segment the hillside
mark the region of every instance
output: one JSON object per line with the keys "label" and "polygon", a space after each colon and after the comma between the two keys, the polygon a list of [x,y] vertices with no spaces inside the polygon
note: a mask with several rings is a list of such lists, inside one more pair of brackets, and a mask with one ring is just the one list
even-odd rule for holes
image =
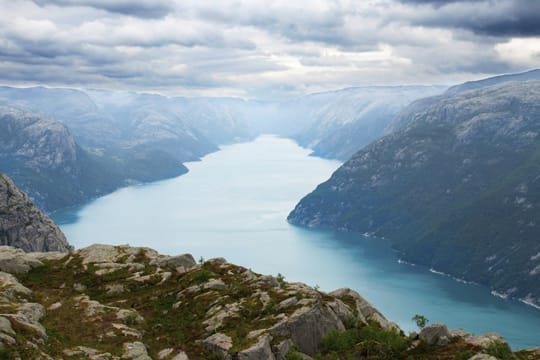
{"label": "hillside", "polygon": [[348,289],[340,289],[330,293],[321,292],[301,283],[288,283],[280,276],[261,275],[221,259],[213,259],[196,263],[191,255],[163,256],[150,249],[124,246],[93,245],[67,255],[58,253],[25,253],[9,247],[0,247],[0,257],[14,260],[0,262],[0,270],[13,273],[0,272],[0,304],[2,311],[0,318],[0,357],[12,359],[179,359],[229,359],[248,360],[361,358],[366,359],[470,359],[494,359],[486,354],[501,356],[505,359],[540,359],[539,351],[522,351],[512,354],[502,337],[492,334],[473,336],[462,331],[450,331],[441,324],[425,327],[420,334],[405,335],[357,293]]}
{"label": "hillside", "polygon": [[304,198],[289,215],[289,222],[305,226],[342,229],[366,232],[391,239],[403,258],[467,280],[489,285],[500,294],[540,306],[540,250],[538,221],[540,204],[540,143],[538,137],[540,129],[540,81],[506,82],[469,91],[452,92],[414,103],[397,117],[394,131],[358,152],[313,192]]}

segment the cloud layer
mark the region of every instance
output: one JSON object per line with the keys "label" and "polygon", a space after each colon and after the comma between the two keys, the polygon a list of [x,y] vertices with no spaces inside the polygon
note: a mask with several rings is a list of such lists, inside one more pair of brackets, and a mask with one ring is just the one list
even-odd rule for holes
{"label": "cloud layer", "polygon": [[525,70],[540,65],[540,2],[523,0],[372,0],[368,1],[338,0],[287,1],[281,0],[180,0],[176,1],[156,0],[0,0],[0,82],[6,84],[93,87],[158,92],[169,94],[255,97],[266,98],[366,84],[453,83],[498,73]]}

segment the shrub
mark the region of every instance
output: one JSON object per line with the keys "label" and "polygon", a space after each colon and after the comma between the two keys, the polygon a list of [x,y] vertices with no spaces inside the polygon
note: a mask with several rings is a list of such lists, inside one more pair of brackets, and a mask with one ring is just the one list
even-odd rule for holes
{"label": "shrub", "polygon": [[503,342],[494,342],[488,347],[487,352],[488,354],[493,356],[501,360],[510,360],[514,358],[511,349],[507,343]]}
{"label": "shrub", "polygon": [[412,319],[420,329],[422,329],[426,326],[429,321],[425,316],[418,314],[417,314],[413,316]]}

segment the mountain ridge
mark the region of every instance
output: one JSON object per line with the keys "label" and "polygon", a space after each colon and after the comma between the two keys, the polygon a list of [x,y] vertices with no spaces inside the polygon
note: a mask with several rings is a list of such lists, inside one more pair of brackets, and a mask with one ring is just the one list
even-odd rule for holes
{"label": "mountain ridge", "polygon": [[535,255],[540,249],[536,241],[537,177],[539,172],[537,159],[540,110],[540,80],[504,83],[464,92],[444,95],[414,103],[398,117],[399,125],[396,130],[361,150],[332,175],[330,180],[318,186],[316,190],[302,199],[289,216],[289,221],[302,226],[335,228],[369,233],[391,239],[405,261],[422,264],[456,277],[488,285],[498,293],[536,305],[540,304]]}

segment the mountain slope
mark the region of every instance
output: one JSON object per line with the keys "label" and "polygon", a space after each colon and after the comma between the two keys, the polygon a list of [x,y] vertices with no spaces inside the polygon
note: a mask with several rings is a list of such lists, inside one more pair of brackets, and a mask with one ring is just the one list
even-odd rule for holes
{"label": "mountain slope", "polygon": [[[25,193],[21,192],[8,177],[0,172],[0,245],[7,245],[20,248],[27,252],[34,251],[42,252],[49,251],[54,251],[67,252],[72,250],[65,237],[58,227],[32,203]],[[10,260],[3,258],[4,262]]]}
{"label": "mountain slope", "polygon": [[34,201],[38,207],[46,211],[50,211],[63,207],[74,205],[111,191],[123,184],[116,162],[88,153],[77,144],[66,126],[59,122],[41,115],[11,107],[0,106],[0,171],[7,173]]}
{"label": "mountain slope", "polygon": [[[70,254],[46,253],[25,254],[8,247],[0,247],[0,257],[18,258],[19,267],[7,268],[0,262],[0,299],[3,309],[0,318],[0,357],[10,359],[65,359],[146,360],[155,359],[178,360],[194,359],[251,360],[317,359],[415,359],[419,360],[469,358],[476,354],[482,359],[489,359],[486,354],[504,355],[507,360],[515,357],[501,337],[494,334],[473,336],[462,331],[449,331],[445,325],[437,324],[425,328],[418,334],[407,336],[357,293],[349,289],[339,289],[328,294],[301,283],[288,283],[280,276],[261,275],[220,258],[196,263],[191,255],[164,256],[151,249],[125,246],[93,245]],[[540,352],[532,350],[515,352],[516,359],[540,360]]]}
{"label": "mountain slope", "polygon": [[314,155],[331,158],[346,160],[357,151],[367,144],[383,135],[385,128],[402,109],[414,100],[442,92],[444,88],[433,86],[375,86],[371,87],[350,88],[337,91],[311,95],[298,99],[295,103],[291,103],[291,121],[300,121],[301,117],[306,122],[300,130],[292,135],[303,146],[313,149]]}
{"label": "mountain slope", "polygon": [[393,132],[358,152],[326,181],[300,202],[288,217],[291,223],[307,226],[356,230],[390,238],[403,257],[458,277],[489,285],[499,292],[540,306],[540,222],[540,109],[540,80],[504,83],[473,90],[447,94],[415,103],[403,111]]}

